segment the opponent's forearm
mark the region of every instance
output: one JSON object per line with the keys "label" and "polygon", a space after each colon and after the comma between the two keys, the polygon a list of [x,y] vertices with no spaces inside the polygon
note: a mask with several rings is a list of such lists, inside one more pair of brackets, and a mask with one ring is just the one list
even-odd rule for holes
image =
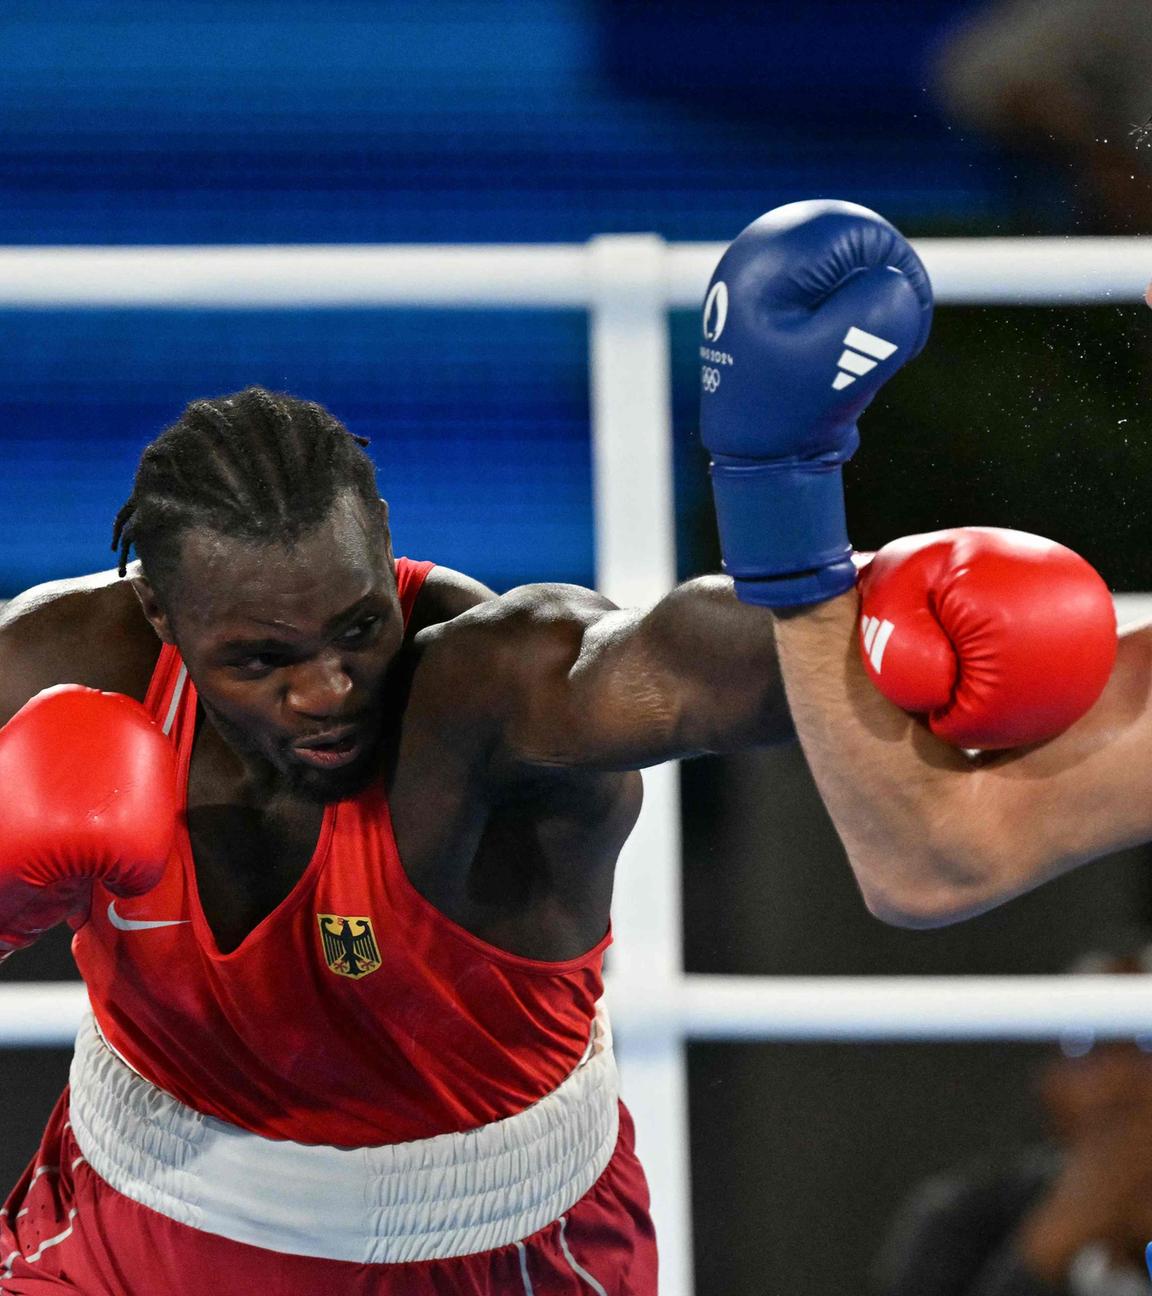
{"label": "opponent's forearm", "polygon": [[983,908],[1001,887],[990,848],[995,827],[981,820],[980,799],[984,770],[962,752],[939,741],[922,725],[886,701],[870,683],[861,664],[856,643],[857,594],[853,591],[825,604],[778,617],[777,644],[795,727],[818,787],[846,849],[867,904],[880,917],[905,926],[935,925]]}
{"label": "opponent's forearm", "polygon": [[[1152,764],[1145,754],[1148,666],[1137,654],[1110,689],[1116,646],[1114,610],[1104,582],[1078,556],[1047,540],[984,528],[911,537],[881,551],[866,575],[865,666],[858,658],[855,579],[840,474],[859,443],[856,421],[884,381],[925,345],[933,300],[924,267],[901,235],[876,214],[848,204],[821,201],[787,205],[755,221],[729,247],[712,277],[703,313],[703,336],[723,353],[722,369],[704,373],[700,437],[710,452],[722,550],[742,601],[778,612],[776,643],[796,729],[870,907],[889,921],[928,926],[974,914],[1102,852],[1147,838],[1149,817],[1140,798],[1108,794],[1111,772],[1123,758],[1126,784]],[[965,746],[1003,753],[991,760],[969,761]]]}

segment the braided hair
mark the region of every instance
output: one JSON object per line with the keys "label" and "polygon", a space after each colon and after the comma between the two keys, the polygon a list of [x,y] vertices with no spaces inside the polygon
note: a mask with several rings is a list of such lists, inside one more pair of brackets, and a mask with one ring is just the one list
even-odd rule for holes
{"label": "braided hair", "polygon": [[339,496],[350,490],[369,505],[378,500],[374,466],[362,448],[368,441],[350,434],[341,422],[319,405],[255,386],[239,393],[190,403],[179,419],[144,449],[137,469],[132,494],[118,512],[113,526],[112,547],[119,555],[119,575],[124,576],[133,546],[151,584],[163,601],[171,591],[179,565],[183,533],[194,527],[258,544],[293,542],[325,520]]}

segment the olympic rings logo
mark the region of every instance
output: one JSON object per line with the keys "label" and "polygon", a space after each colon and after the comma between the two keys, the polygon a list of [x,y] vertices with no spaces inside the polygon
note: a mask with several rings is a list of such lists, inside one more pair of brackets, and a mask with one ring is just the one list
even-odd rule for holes
{"label": "olympic rings logo", "polygon": [[701,384],[704,391],[710,394],[715,392],[719,387],[721,380],[721,376],[720,371],[716,368],[708,366],[703,366],[701,370]]}

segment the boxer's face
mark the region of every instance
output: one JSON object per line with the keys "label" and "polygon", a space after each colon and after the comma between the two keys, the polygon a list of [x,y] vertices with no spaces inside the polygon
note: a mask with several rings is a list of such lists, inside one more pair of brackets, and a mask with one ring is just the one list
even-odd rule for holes
{"label": "boxer's face", "polygon": [[208,717],[245,763],[266,774],[269,765],[297,792],[325,802],[348,795],[374,773],[383,723],[382,702],[387,672],[403,641],[403,628],[384,504],[376,512],[352,495],[345,495],[322,524],[294,545],[255,545],[205,530],[187,533],[167,612],[141,599],[160,636],[178,646]]}
{"label": "boxer's face", "polygon": [[[1140,1111],[1152,1119],[1152,1057],[1132,1043],[1113,1041],[1098,1045],[1083,1057],[1058,1059],[1050,1064],[1042,1077],[1040,1089],[1052,1126],[1063,1140],[1072,1142],[1110,1123],[1122,1120]],[[1152,1130],[1152,1123],[1146,1121],[1144,1128]],[[1147,1148],[1138,1150],[1142,1156]]]}

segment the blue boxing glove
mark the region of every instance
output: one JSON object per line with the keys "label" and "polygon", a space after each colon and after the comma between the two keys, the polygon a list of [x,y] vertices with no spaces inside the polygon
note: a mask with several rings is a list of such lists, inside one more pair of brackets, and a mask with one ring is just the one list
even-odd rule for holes
{"label": "blue boxing glove", "polygon": [[924,346],[931,325],[932,291],[922,263],[898,231],[875,213],[846,201],[818,200],[777,207],[746,228],[730,246],[713,274],[703,311],[701,433],[712,456],[711,472],[723,555],[740,600],[781,609],[824,601],[850,589],[856,580],[846,528],[841,468],[858,446],[857,420],[883,382]]}

